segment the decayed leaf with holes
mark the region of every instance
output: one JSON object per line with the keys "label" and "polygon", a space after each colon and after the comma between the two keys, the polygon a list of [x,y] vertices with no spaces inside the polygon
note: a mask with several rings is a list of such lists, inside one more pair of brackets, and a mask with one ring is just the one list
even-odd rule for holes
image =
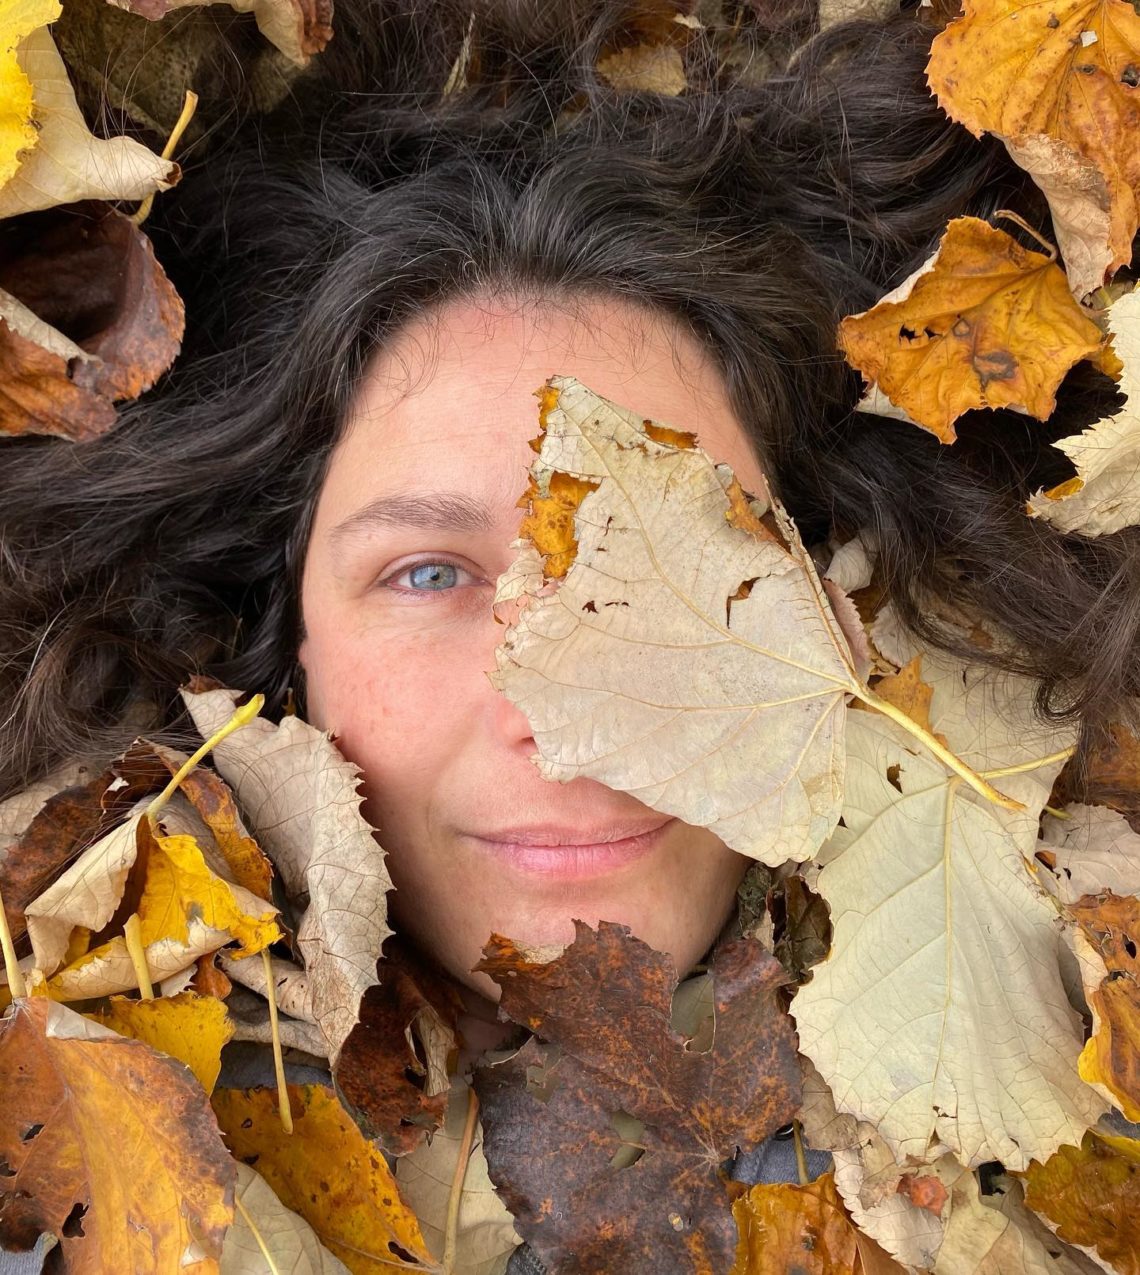
{"label": "decayed leaf with holes", "polygon": [[1019,408],[1044,421],[1054,411],[1056,390],[1069,368],[1084,358],[1110,366],[1105,334],[1073,298],[1062,270],[1044,253],[1023,248],[1012,236],[972,216],[952,220],[933,259],[869,311],[844,318],[839,327],[839,344],[849,363],[913,421],[946,443],[955,441],[954,421],[966,411],[978,408]]}
{"label": "decayed leaf with holes", "polygon": [[1119,412],[1098,422],[1081,433],[1063,438],[1054,445],[1073,462],[1078,475],[1048,490],[1036,493],[1029,501],[1028,511],[1062,530],[1092,536],[1106,535],[1140,522],[1140,288],[1120,297],[1109,310],[1109,322],[1114,338],[1114,345],[1124,364],[1119,385],[1127,400]]}
{"label": "decayed leaf with holes", "polygon": [[24,154],[15,173],[0,188],[0,218],[88,199],[117,200],[140,200],[153,193],[171,188],[181,176],[178,164],[157,155],[127,136],[101,140],[90,132],[79,109],[65,67],[46,26],[41,26],[23,38],[15,54],[21,69],[33,86],[33,119],[39,135],[34,147]]}
{"label": "decayed leaf with holes", "polygon": [[1099,1257],[1122,1275],[1140,1275],[1140,1141],[1088,1131],[1079,1146],[1063,1146],[1044,1163],[1032,1162],[1025,1176],[1025,1203],[1055,1226],[1058,1237],[1068,1243],[1095,1250]]}
{"label": "decayed leaf with holes", "polygon": [[529,718],[539,752],[538,765],[545,778],[567,781],[583,774],[692,824],[707,826],[734,850],[771,864],[810,857],[837,820],[843,776],[843,725],[846,695],[860,684],[846,640],[799,536],[778,506],[749,501],[727,466],[714,464],[689,435],[658,426],[595,394],[573,378],[555,376],[540,393],[542,427],[514,564],[501,581],[495,604],[524,597],[526,603],[498,649],[492,682]]}
{"label": "decayed leaf with holes", "polygon": [[1140,1121],[1140,954],[1136,945],[1140,942],[1140,897],[1133,895],[1119,897],[1108,891],[1081,898],[1066,910],[1078,928],[1076,947],[1081,961],[1086,997],[1093,1016],[1093,1031],[1081,1054],[1079,1062],[1080,1076],[1111,1099],[1131,1121]]}
{"label": "decayed leaf with holes", "polygon": [[550,963],[535,963],[507,939],[494,935],[479,966],[502,987],[501,1012],[538,1034],[511,1058],[476,1071],[489,1171],[520,1232],[550,1266],[586,1274],[624,1269],[727,1270],[735,1251],[736,1233],[718,1168],[737,1146],[754,1146],[792,1116],[799,1101],[799,1080],[792,1027],[776,996],[786,977],[778,963],[753,939],[720,947],[711,964],[716,1017],[711,1046],[702,1052],[671,1027],[671,1001],[678,978],[672,960],[631,936],[628,927],[602,922],[596,931],[576,920],[576,940]]}
{"label": "decayed leaf with holes", "polygon": [[156,1051],[176,1059],[187,1066],[207,1094],[211,1093],[220,1073],[222,1048],[233,1035],[233,1028],[222,1000],[183,991],[175,995],[140,1001],[117,996],[91,1017],[118,1034],[142,1041]]}
{"label": "decayed leaf with holes", "polygon": [[[384,851],[360,812],[359,769],[340,754],[328,734],[288,715],[277,726],[259,717],[231,734],[213,749],[214,764],[233,790],[250,829],[281,875],[288,895],[308,904],[297,930],[297,943],[305,962],[314,1015],[326,1039],[334,1063],[343,1042],[358,1019],[360,1001],[367,988],[377,983],[376,964],[388,934],[386,893],[393,887],[384,862]],[[209,737],[231,717],[237,693],[229,690],[183,691],[184,699],[203,738]]]}
{"label": "decayed leaf with holes", "polygon": [[0,1160],[8,1167],[0,1182],[0,1246],[20,1250],[29,1249],[42,1231],[61,1237],[61,1252],[67,1270],[130,1272],[140,1275],[166,1275],[171,1271],[208,1275],[215,1267],[225,1231],[231,1221],[234,1166],[223,1145],[204,1094],[180,1064],[42,997],[21,1000],[0,1024]]}
{"label": "decayed leaf with holes", "polygon": [[1103,181],[1108,195],[1108,225],[1077,285],[1102,283],[1105,274],[1131,261],[1131,242],[1138,226],[1137,198],[1140,193],[1140,149],[1135,145],[1140,126],[1140,17],[1126,0],[1059,0],[1051,4],[993,3],[989,0],[967,0],[964,15],[945,29],[932,44],[928,72],[930,86],[949,115],[978,136],[987,131],[1022,145],[1042,135],[1070,151],[1073,174],[1064,184],[1067,189],[1087,181],[1079,169],[1092,165]]}
{"label": "decayed leaf with holes", "polygon": [[[242,1206],[236,1210],[234,1222],[226,1233],[219,1266],[219,1275],[264,1275],[268,1269],[280,1275],[349,1275],[349,1269],[321,1244],[314,1231],[302,1217],[282,1204],[266,1181],[251,1167],[239,1161],[236,1165],[235,1201]],[[267,1257],[274,1263],[269,1268]]]}
{"label": "decayed leaf with holes", "polygon": [[55,20],[61,12],[60,0],[24,0],[20,3],[8,3],[0,16],[0,187],[18,170],[22,155],[35,146],[39,135],[33,119],[33,88],[16,55],[18,46],[31,32]]}
{"label": "decayed leaf with holes", "polygon": [[1068,1002],[1061,974],[1062,940],[1055,910],[1025,868],[1036,847],[1038,817],[1073,734],[1045,727],[1033,718],[1031,682],[929,651],[923,654],[923,675],[932,687],[931,721],[959,756],[981,771],[1025,764],[1031,769],[1001,777],[1002,788],[1027,808],[1013,812],[980,799],[886,717],[855,711],[848,718],[848,778],[841,827],[821,853],[816,888],[832,907],[833,951],[792,1001],[802,1048],[834,1092],[837,1107],[873,1124],[898,1158],[929,1159],[933,1137],[971,1166],[995,1158],[1016,1169],[1078,1137],[1102,1112],[1105,1103],[1076,1073],[1083,1035],[1079,1018]]}
{"label": "decayed leaf with holes", "polygon": [[254,1164],[282,1203],[308,1221],[322,1243],[357,1275],[390,1275],[394,1265],[421,1263],[430,1269],[435,1268],[414,1216],[403,1202],[380,1150],[366,1139],[330,1090],[317,1086],[287,1086],[294,1123],[293,1134],[284,1133],[278,1111],[276,1089],[215,1090],[212,1104],[228,1146],[236,1158]]}
{"label": "decayed leaf with holes", "polygon": [[[444,1124],[426,1141],[396,1161],[394,1173],[403,1198],[416,1215],[429,1248],[438,1259],[443,1255],[449,1203],[468,1110],[468,1086],[458,1081],[451,1087]],[[456,1260],[453,1275],[500,1275],[514,1250],[521,1242],[510,1213],[496,1192],[488,1173],[481,1132],[477,1126],[462,1184],[457,1223]]]}

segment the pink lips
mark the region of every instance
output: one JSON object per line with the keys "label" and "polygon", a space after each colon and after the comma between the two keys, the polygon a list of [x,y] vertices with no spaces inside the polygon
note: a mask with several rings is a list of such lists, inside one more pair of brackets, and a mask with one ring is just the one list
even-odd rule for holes
{"label": "pink lips", "polygon": [[582,842],[582,829],[560,829],[549,826],[503,830],[496,838],[480,837],[475,838],[498,857],[521,871],[562,879],[578,879],[599,876],[614,871],[652,853],[675,818],[666,818],[643,830],[617,837],[599,831],[588,834],[602,838],[592,842]]}

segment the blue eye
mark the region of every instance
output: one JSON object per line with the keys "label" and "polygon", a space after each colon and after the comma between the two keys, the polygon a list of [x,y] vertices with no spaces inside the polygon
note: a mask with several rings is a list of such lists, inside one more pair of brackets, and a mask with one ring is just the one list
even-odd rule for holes
{"label": "blue eye", "polygon": [[407,569],[405,573],[408,577],[413,589],[420,591],[441,591],[452,587],[457,583],[458,569],[452,564],[444,562],[424,562]]}

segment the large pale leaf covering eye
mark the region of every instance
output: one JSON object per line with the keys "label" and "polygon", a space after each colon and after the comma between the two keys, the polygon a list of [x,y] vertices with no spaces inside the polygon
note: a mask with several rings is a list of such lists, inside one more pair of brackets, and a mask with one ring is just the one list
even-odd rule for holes
{"label": "large pale leaf covering eye", "polygon": [[[845,699],[858,685],[849,649],[808,556],[783,510],[747,503],[729,467],[715,464],[688,436],[655,425],[593,393],[573,378],[555,376],[540,393],[543,400],[541,450],[532,468],[531,504],[514,564],[500,579],[495,606],[522,597],[527,601],[497,651],[498,670],[490,678],[531,721],[543,776],[565,782],[583,775],[632,794],[657,810],[710,829],[733,849],[770,864],[810,858],[837,822],[843,784]],[[572,538],[557,543],[548,530],[560,511],[575,502]],[[568,562],[565,578],[555,587],[549,579]]]}

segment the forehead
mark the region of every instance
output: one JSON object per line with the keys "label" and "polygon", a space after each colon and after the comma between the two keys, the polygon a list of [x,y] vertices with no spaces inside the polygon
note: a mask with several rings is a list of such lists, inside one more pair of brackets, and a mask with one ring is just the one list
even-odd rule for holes
{"label": "forehead", "polygon": [[588,297],[565,303],[553,299],[481,298],[451,302],[405,328],[373,360],[351,406],[343,436],[333,453],[320,503],[341,508],[385,490],[464,489],[512,510],[534,455],[527,442],[538,433],[539,401],[535,394],[552,374],[575,376],[593,391],[651,419],[697,433],[699,443],[714,459],[727,461],[754,491],[762,485],[758,463],[730,404],[718,368],[696,339],[667,316],[616,298]]}

